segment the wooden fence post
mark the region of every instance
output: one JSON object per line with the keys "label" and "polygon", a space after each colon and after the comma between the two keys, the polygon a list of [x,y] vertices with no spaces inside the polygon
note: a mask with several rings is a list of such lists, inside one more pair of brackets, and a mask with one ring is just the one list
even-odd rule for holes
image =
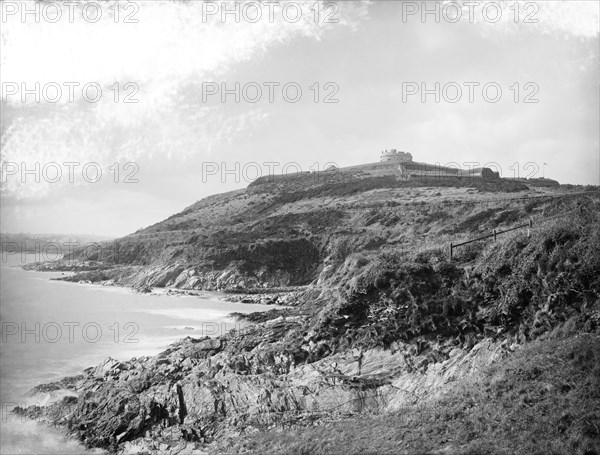
{"label": "wooden fence post", "polygon": [[497,239],[497,232],[495,228],[493,231],[494,241],[498,240]]}
{"label": "wooden fence post", "polygon": [[528,228],[527,235],[529,237],[531,236],[531,232],[533,224],[533,220],[531,219],[530,219],[528,224]]}
{"label": "wooden fence post", "polygon": [[453,244],[454,243],[450,242],[450,254],[449,252],[450,257],[450,261],[452,261],[453,257]]}

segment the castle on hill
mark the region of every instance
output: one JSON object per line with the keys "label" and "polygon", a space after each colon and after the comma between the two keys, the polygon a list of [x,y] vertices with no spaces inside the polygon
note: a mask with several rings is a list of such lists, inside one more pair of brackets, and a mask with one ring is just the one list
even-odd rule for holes
{"label": "castle on hill", "polygon": [[[416,179],[431,181],[433,185],[437,179],[449,178],[453,179],[470,178],[496,181],[500,179],[500,173],[488,167],[482,167],[463,169],[456,163],[452,163],[455,167],[419,162],[414,161],[411,153],[406,152],[395,149],[390,149],[382,151],[378,162],[362,164],[346,167],[339,167],[332,165],[325,169],[324,173],[328,174],[330,179],[354,178],[365,179],[363,178],[393,176],[401,180],[408,181]],[[250,184],[252,186],[266,183],[287,181],[300,177],[311,178],[311,174],[319,174],[315,171],[302,171],[294,174],[268,175],[260,177]],[[539,186],[559,186],[558,182],[548,179],[516,179],[522,180],[529,184]]]}
{"label": "castle on hill", "polygon": [[[394,173],[404,179],[409,180],[413,178],[434,178],[451,177],[460,178],[464,177],[473,178],[482,178],[486,180],[496,180],[500,179],[500,173],[488,167],[482,167],[466,169],[431,164],[413,161],[413,157],[411,153],[400,151],[396,149],[392,149],[382,151],[378,165],[394,170]],[[541,187],[556,187],[560,185],[557,181],[545,178],[509,178],[509,180],[514,180]]]}
{"label": "castle on hill", "polygon": [[380,158],[380,163],[390,165],[398,165],[397,170],[400,175],[405,178],[424,177],[480,177],[485,179],[494,180],[500,178],[499,173],[487,167],[483,167],[467,169],[463,169],[452,167],[442,166],[438,164],[433,164],[414,162],[412,154],[394,149],[382,151]]}
{"label": "castle on hill", "polygon": [[381,156],[380,161],[386,163],[395,163],[412,162],[413,158],[411,154],[406,152],[399,151],[396,149],[392,149],[388,150],[383,150]]}

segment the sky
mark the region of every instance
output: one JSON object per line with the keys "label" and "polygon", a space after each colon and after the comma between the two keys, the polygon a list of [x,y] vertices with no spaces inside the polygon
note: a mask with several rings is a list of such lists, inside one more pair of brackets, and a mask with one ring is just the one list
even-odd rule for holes
{"label": "sky", "polygon": [[149,1],[141,2],[53,2],[53,6],[35,2],[3,1],[0,22],[1,139],[0,222],[2,232],[71,233],[122,236],[162,220],[209,195],[242,188],[257,176],[323,169],[330,165],[346,166],[379,161],[381,150],[393,148],[411,153],[416,161],[462,166],[489,165],[506,177],[550,177],[564,183],[599,185],[599,3],[594,1],[483,2],[471,7],[469,2],[256,2]]}

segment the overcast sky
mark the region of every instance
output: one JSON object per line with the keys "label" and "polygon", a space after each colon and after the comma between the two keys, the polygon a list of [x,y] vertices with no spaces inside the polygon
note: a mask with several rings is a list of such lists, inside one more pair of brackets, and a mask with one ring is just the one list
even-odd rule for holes
{"label": "overcast sky", "polygon": [[[159,221],[206,196],[242,187],[259,173],[317,169],[332,163],[342,166],[378,161],[382,149],[395,148],[412,153],[414,160],[433,163],[497,163],[503,176],[546,176],[564,183],[599,184],[599,67],[598,2],[501,2],[501,17],[495,22],[496,8],[474,7],[471,16],[464,2],[455,2],[441,10],[438,24],[434,15],[420,16],[424,8],[434,9],[432,2],[340,2],[334,5],[299,2],[283,11],[281,2],[263,6],[262,19],[257,21],[254,5],[241,10],[239,23],[233,15],[221,17],[222,2],[153,2],[104,3],[99,21],[93,22],[96,6],[71,10],[65,5],[59,21],[50,8],[21,17],[21,2],[4,2],[1,27],[2,133],[1,227],[3,232],[74,233],[121,236]],[[231,92],[222,103],[221,93],[210,94],[224,82],[235,93],[235,83],[240,83],[240,103]],[[39,83],[40,102],[31,93],[22,102],[22,84],[31,91]],[[97,85],[103,90],[99,101],[92,103]],[[39,183],[35,182],[35,162],[39,163]],[[33,172],[22,176],[22,162]],[[456,3],[465,8],[458,19]],[[93,183],[98,166],[103,175]],[[422,99],[420,89],[433,90]],[[303,91],[294,104],[297,86]],[[74,87],[72,101],[66,83]],[[89,83],[85,100],[81,88]],[[436,82],[441,96],[436,103]]]}

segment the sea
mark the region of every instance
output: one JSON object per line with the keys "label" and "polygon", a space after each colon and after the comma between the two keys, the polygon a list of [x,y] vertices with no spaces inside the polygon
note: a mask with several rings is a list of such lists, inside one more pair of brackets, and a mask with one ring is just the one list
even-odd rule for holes
{"label": "sea", "polygon": [[42,424],[15,416],[11,411],[14,406],[32,405],[50,397],[32,397],[27,394],[34,386],[81,373],[86,368],[97,365],[108,357],[119,360],[158,354],[170,344],[185,337],[218,336],[240,325],[229,316],[232,312],[249,313],[274,308],[270,306],[223,302],[224,293],[204,292],[197,296],[166,295],[165,293],[141,294],[126,288],[67,282],[52,280],[65,275],[60,272],[39,272],[23,270],[22,266],[37,259],[36,255],[3,254],[0,268],[0,398],[2,406],[0,428],[0,454],[65,454],[106,453],[101,450],[87,450],[77,442]]}

